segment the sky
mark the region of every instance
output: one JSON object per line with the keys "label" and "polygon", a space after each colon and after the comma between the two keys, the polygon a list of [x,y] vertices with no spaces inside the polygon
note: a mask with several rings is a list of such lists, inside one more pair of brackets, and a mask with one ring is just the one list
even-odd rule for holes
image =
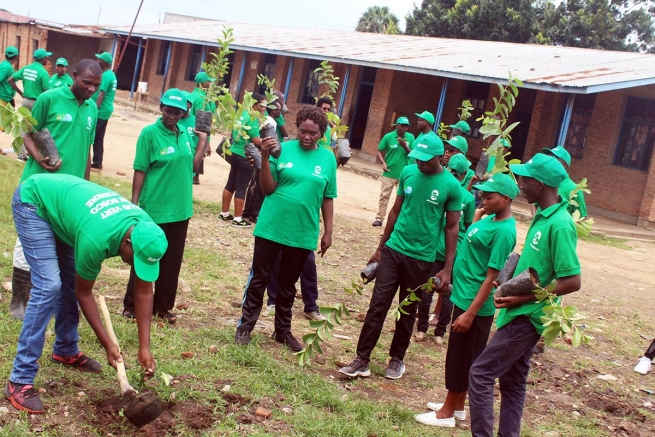
{"label": "sky", "polygon": [[[136,24],[151,24],[161,22],[165,12],[184,14],[235,22],[316,28],[332,30],[354,30],[360,16],[369,6],[386,6],[399,18],[401,30],[405,27],[404,16],[413,9],[414,3],[420,4],[422,0],[332,0],[320,2],[301,0],[251,0],[247,1],[223,0],[145,0]],[[71,7],[62,7],[62,3],[49,0],[2,0],[2,8],[17,14],[65,24],[95,24],[99,21],[100,25],[131,25],[141,0],[87,0],[70,3]]]}

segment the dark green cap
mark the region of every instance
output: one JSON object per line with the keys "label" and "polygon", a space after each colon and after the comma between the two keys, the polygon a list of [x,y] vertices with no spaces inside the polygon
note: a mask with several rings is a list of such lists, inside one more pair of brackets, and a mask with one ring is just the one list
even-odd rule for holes
{"label": "dark green cap", "polygon": [[467,140],[463,137],[458,135],[448,140],[445,141],[453,147],[459,150],[465,155],[468,151],[468,145]]}
{"label": "dark green cap", "polygon": [[537,153],[526,164],[510,164],[509,167],[514,174],[521,176],[530,177],[538,180],[548,186],[553,187],[559,187],[562,181],[568,177],[566,170],[560,162],[552,156],[549,156],[542,153]]}
{"label": "dark green cap", "polygon": [[468,123],[466,121],[460,120],[460,121],[453,125],[449,125],[450,128],[454,129],[458,129],[462,132],[466,134],[470,133],[470,127]]}
{"label": "dark green cap", "polygon": [[551,149],[545,148],[542,149],[542,152],[548,155],[554,156],[561,159],[566,163],[567,167],[571,165],[571,157],[568,151],[564,147],[560,146],[557,146]]}
{"label": "dark green cap", "polygon": [[484,192],[495,192],[513,199],[519,194],[519,188],[512,177],[504,173],[497,173],[490,176],[484,183],[476,184],[472,187]]}

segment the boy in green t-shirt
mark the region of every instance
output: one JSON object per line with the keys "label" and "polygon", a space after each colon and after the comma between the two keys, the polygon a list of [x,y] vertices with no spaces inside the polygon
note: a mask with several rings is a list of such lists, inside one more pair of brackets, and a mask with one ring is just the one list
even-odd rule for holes
{"label": "boy in green t-shirt", "polygon": [[73,80],[67,72],[68,66],[68,61],[64,58],[57,58],[55,65],[56,69],[56,73],[51,76],[49,80],[49,88],[54,89],[66,86],[70,87],[73,83]]}
{"label": "boy in green t-shirt", "polygon": [[[498,377],[500,382],[501,402],[498,436],[519,436],[526,391],[526,383],[534,348],[544,329],[541,319],[546,302],[538,302],[532,294],[519,296],[495,297],[493,302],[499,310],[496,324],[498,329],[484,351],[475,362],[470,370],[469,385],[469,401],[471,413],[471,431],[474,436],[493,437],[494,433],[494,382]],[[527,201],[539,207],[529,229],[515,275],[529,268],[535,269],[544,288],[556,279],[558,283],[552,293],[561,296],[577,291],[581,288],[580,265],[576,252],[577,235],[573,221],[558,193],[558,187],[567,176],[564,168],[555,158],[539,153],[525,164],[511,164],[510,169],[514,174],[522,177],[520,185]]]}
{"label": "boy in green t-shirt", "polygon": [[98,119],[95,138],[93,144],[93,159],[91,167],[97,170],[102,170],[102,165],[104,153],[104,138],[108,122],[114,110],[114,103],[117,87],[117,78],[111,67],[113,60],[112,55],[107,52],[94,55],[103,72],[100,86],[92,98],[96,103],[98,110]]}
{"label": "boy in green t-shirt", "polygon": [[[568,151],[563,146],[558,146],[551,149],[546,148],[542,149],[542,153],[553,156],[567,169],[571,166],[571,157]],[[573,199],[578,205],[578,206],[569,203],[568,208],[569,213],[573,214],[577,209],[580,213],[580,218],[585,218],[588,214],[583,191],[579,190],[576,193]],[[564,201],[569,202],[570,198],[571,192],[576,189],[577,185],[567,174],[567,178],[562,182],[558,188],[558,192]]]}
{"label": "boy in green t-shirt", "polygon": [[400,174],[403,168],[409,164],[409,159],[407,155],[411,152],[411,147],[415,140],[414,135],[408,132],[410,124],[408,117],[402,116],[397,119],[394,130],[384,135],[380,142],[378,147],[377,158],[381,161],[383,170],[381,181],[381,189],[379,201],[379,210],[372,225],[376,227],[381,227],[386,216],[388,204],[392,191],[398,184]]}
{"label": "boy in green t-shirt", "polygon": [[[340,368],[339,372],[351,377],[370,376],[369,364],[371,354],[379,339],[387,313],[398,291],[400,302],[410,294],[408,290],[415,290],[428,281],[434,267],[439,235],[445,232],[446,260],[437,276],[441,281],[439,292],[449,286],[457,241],[458,225],[461,208],[461,187],[453,175],[442,167],[443,143],[436,135],[427,135],[417,142],[409,157],[417,159],[417,164],[409,165],[402,170],[396,200],[391,211],[381,240],[369,263],[379,262],[375,286],[364,324],[360,333],[357,349],[357,357],[347,366]],[[389,379],[400,379],[405,371],[404,356],[411,340],[418,302],[414,302],[404,308],[407,314],[402,314],[396,322],[395,330],[389,353],[391,358],[384,375]]]}
{"label": "boy in green t-shirt", "polygon": [[5,50],[5,60],[0,63],[0,101],[10,104],[11,106],[15,106],[14,97],[16,92],[9,83],[9,80],[14,73],[14,67],[17,63],[19,58],[19,52],[17,48],[13,46],[8,46]]}

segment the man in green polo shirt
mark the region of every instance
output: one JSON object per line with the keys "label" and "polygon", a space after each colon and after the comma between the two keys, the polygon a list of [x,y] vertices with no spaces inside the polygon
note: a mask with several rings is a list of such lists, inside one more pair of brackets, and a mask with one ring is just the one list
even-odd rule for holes
{"label": "man in green polo shirt", "polygon": [[71,175],[55,174],[38,174],[30,177],[17,188],[12,200],[12,210],[16,229],[25,249],[25,255],[31,267],[34,284],[23,322],[13,368],[3,393],[17,409],[33,414],[44,413],[44,408],[33,385],[39,366],[38,362],[43,352],[47,328],[51,317],[55,315],[54,346],[50,361],[84,371],[98,373],[103,369],[100,364],[80,351],[78,341],[79,307],[106,352],[108,363],[113,366],[122,359],[118,345],[114,344],[103,326],[93,295],[93,286],[105,259],[120,255],[123,262],[134,266],[137,275],[136,312],[139,346],[138,361],[144,369],[153,373],[156,365],[150,349],[150,327],[153,304],[153,283],[159,275],[159,261],[166,251],[168,245],[163,232],[143,210],[113,191]]}
{"label": "man in green polo shirt", "polygon": [[17,48],[13,46],[8,46],[5,50],[5,60],[0,63],[0,101],[10,104],[15,107],[14,97],[16,93],[9,82],[9,80],[14,73],[14,65],[17,64],[19,52]]}
{"label": "man in green polo shirt", "polygon": [[456,123],[457,124],[451,125],[448,126],[452,129],[451,134],[451,138],[462,134],[467,135],[470,133],[470,128],[469,124],[465,121],[461,120]]}
{"label": "man in green polo shirt", "polygon": [[[447,165],[451,157],[458,154],[462,154],[466,156],[468,149],[468,143],[466,139],[462,136],[454,136],[444,142],[448,144],[445,147],[445,151],[442,165]],[[468,168],[464,178],[461,180],[461,184],[465,189],[469,189],[469,184],[475,173],[472,169]]]}
{"label": "man in green polo shirt", "polygon": [[[316,106],[320,108],[326,115],[332,111],[333,105],[333,100],[329,97],[325,96],[321,97],[317,100]],[[328,126],[326,131],[323,137],[319,140],[318,145],[332,150],[332,137],[330,124],[328,119]]]}
{"label": "man in green polo shirt", "polygon": [[[200,71],[195,77],[196,87],[190,95],[190,99],[192,102],[192,106],[189,112],[194,118],[198,110],[213,112],[214,115],[216,111],[216,103],[207,99],[207,90],[216,79],[212,78],[204,71]],[[204,159],[193,178],[193,184],[199,184],[199,175],[204,174]],[[210,150],[210,136],[207,137],[207,149]]]}
{"label": "man in green polo shirt", "polygon": [[96,103],[98,110],[98,118],[94,141],[93,142],[93,158],[91,168],[102,170],[102,166],[104,151],[104,138],[108,122],[114,110],[114,103],[117,86],[117,78],[111,67],[113,59],[111,54],[107,52],[95,55],[97,62],[103,71],[101,84],[92,98]]}
{"label": "man in green polo shirt", "polygon": [[49,88],[53,89],[65,86],[69,86],[73,84],[73,80],[67,72],[68,66],[68,61],[64,58],[58,58],[55,63],[56,69],[56,73],[51,76],[49,82]]}
{"label": "man in green polo shirt", "polygon": [[[497,318],[497,331],[485,349],[475,362],[470,371],[469,399],[471,414],[471,431],[474,436],[494,437],[494,382],[499,377],[501,398],[499,436],[519,436],[526,391],[526,383],[532,354],[535,346],[545,328],[541,319],[546,302],[538,302],[531,293],[522,296],[494,297],[494,303],[499,310]],[[510,164],[510,170],[516,175],[521,176],[520,186],[527,201],[538,206],[537,212],[529,228],[516,272],[518,274],[529,268],[535,269],[540,279],[540,285],[546,288],[553,280],[557,281],[553,294],[561,296],[577,291],[581,288],[580,265],[576,252],[577,235],[575,226],[567,208],[567,202],[561,200],[557,188],[567,176],[565,168],[553,157],[538,153],[525,164]]]}
{"label": "man in green polo shirt", "polygon": [[[568,208],[569,213],[573,214],[577,210],[580,214],[580,218],[585,218],[588,214],[583,191],[578,190],[572,200],[571,198],[571,193],[576,189],[577,185],[567,174],[567,177],[560,185],[558,189],[560,195],[564,201],[568,202],[574,200],[579,206],[569,203]],[[571,164],[571,157],[568,151],[563,146],[558,146],[551,149],[546,148],[542,149],[543,153],[553,156],[568,169]]]}
{"label": "man in green polo shirt", "polygon": [[381,161],[383,170],[381,181],[381,189],[379,201],[379,210],[373,223],[374,227],[381,227],[386,216],[389,199],[393,190],[398,184],[400,174],[403,168],[409,164],[409,158],[406,156],[411,152],[411,148],[416,138],[408,131],[410,124],[408,117],[403,116],[398,118],[395,125],[396,129],[383,136],[378,147],[377,158]]}

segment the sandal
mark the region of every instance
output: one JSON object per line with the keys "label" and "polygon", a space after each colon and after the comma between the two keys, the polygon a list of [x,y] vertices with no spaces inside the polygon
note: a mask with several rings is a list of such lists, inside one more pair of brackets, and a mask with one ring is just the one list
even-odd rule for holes
{"label": "sandal", "polygon": [[177,315],[169,311],[157,311],[156,316],[166,321],[170,324],[175,324],[177,320]]}
{"label": "sandal", "polygon": [[136,319],[136,315],[134,311],[135,310],[130,310],[126,308],[125,308],[122,314],[122,316],[126,319],[131,321],[135,321]]}

